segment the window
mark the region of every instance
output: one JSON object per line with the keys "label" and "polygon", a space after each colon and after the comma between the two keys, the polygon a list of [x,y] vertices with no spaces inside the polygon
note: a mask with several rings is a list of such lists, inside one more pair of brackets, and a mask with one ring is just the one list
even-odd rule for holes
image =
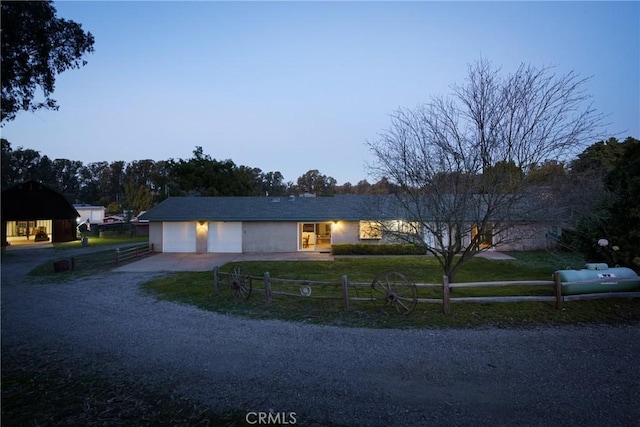
{"label": "window", "polygon": [[420,225],[416,222],[411,222],[400,220],[396,220],[398,221],[394,221],[388,226],[389,230],[400,233],[407,234],[419,234],[419,229]]}
{"label": "window", "polygon": [[330,222],[325,222],[323,223],[299,223],[299,231],[298,250],[331,250],[332,232],[332,227]]}
{"label": "window", "polygon": [[487,249],[493,247],[493,231],[489,228],[491,224],[487,224],[487,228],[480,228],[476,225],[474,225],[471,231],[471,238],[474,240],[476,248],[481,249]]}
{"label": "window", "polygon": [[360,221],[359,226],[359,238],[362,240],[374,240],[374,239],[378,240],[382,238],[382,230],[380,224],[374,221]]}
{"label": "window", "polygon": [[[461,233],[458,232],[456,226],[442,223],[438,224],[432,223],[428,229],[425,229],[424,236],[424,242],[430,247],[438,251],[448,249],[457,245],[458,246],[462,244]],[[451,227],[452,236],[449,231]]]}

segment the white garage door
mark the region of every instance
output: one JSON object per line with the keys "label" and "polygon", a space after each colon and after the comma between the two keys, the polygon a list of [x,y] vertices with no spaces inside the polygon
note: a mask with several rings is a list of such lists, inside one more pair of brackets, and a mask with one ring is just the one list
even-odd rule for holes
{"label": "white garage door", "polygon": [[242,222],[223,222],[211,221],[208,225],[208,252],[229,253],[242,253]]}
{"label": "white garage door", "polygon": [[163,252],[179,252],[196,253],[196,222],[163,222]]}

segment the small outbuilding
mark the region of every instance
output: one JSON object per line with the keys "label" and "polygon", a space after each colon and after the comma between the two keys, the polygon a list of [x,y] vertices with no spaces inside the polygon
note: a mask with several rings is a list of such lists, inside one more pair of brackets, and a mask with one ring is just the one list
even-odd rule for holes
{"label": "small outbuilding", "polygon": [[1,242],[3,247],[16,242],[23,243],[48,241],[53,243],[77,240],[76,233],[77,221],[79,214],[69,201],[61,194],[39,182],[34,180],[29,180],[10,188],[2,191],[1,224]]}
{"label": "small outbuilding", "polygon": [[99,224],[104,222],[106,208],[103,206],[97,206],[82,204],[74,204],[73,206],[76,210],[80,216],[79,223]]}

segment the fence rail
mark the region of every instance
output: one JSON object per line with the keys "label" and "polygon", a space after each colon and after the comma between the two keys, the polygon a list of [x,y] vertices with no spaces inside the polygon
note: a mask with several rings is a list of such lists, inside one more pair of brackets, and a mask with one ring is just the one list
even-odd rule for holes
{"label": "fence rail", "polygon": [[123,262],[149,255],[149,254],[153,252],[153,243],[149,244],[143,244],[131,247],[124,249],[116,248],[116,264],[117,265]]}
{"label": "fence rail", "polygon": [[[555,302],[556,309],[561,310],[565,301],[587,300],[605,298],[640,298],[640,292],[607,292],[576,295],[562,295],[562,285],[593,282],[562,282],[558,274],[554,274],[554,280],[474,282],[460,283],[449,283],[448,277],[444,275],[442,284],[430,283],[416,283],[411,285],[417,288],[437,288],[442,290],[442,298],[415,298],[416,303],[442,304],[444,315],[451,315],[451,303],[499,303],[532,302]],[[350,301],[377,301],[377,298],[358,296],[356,291],[360,288],[371,288],[373,283],[363,282],[350,282],[345,274],[339,283],[333,282],[272,278],[267,271],[263,276],[248,275],[246,279],[252,282],[262,282],[265,287],[253,289],[265,294],[265,304],[271,304],[273,295],[278,295],[297,298],[331,300],[343,300],[343,310],[348,310]],[[451,297],[451,288],[505,287],[520,287],[546,287],[553,290],[553,295],[539,296],[516,295],[512,296]],[[273,284],[297,285],[310,288],[332,286],[341,289],[341,295],[312,295],[312,291],[306,295],[285,291],[273,290]],[[222,282],[221,277],[230,277],[230,273],[220,272],[216,266],[213,271],[216,296],[220,294],[220,289]],[[639,279],[630,278],[628,279],[618,279],[618,282],[628,282]]]}

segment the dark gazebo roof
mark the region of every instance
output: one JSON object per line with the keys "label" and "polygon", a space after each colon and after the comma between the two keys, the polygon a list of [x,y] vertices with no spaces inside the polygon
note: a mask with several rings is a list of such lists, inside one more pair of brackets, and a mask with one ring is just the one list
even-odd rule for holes
{"label": "dark gazebo roof", "polygon": [[71,219],[75,220],[79,215],[73,206],[67,201],[63,195],[53,190],[39,182],[34,180],[29,180],[10,188],[2,191],[2,221],[52,219],[56,220],[61,219]]}

